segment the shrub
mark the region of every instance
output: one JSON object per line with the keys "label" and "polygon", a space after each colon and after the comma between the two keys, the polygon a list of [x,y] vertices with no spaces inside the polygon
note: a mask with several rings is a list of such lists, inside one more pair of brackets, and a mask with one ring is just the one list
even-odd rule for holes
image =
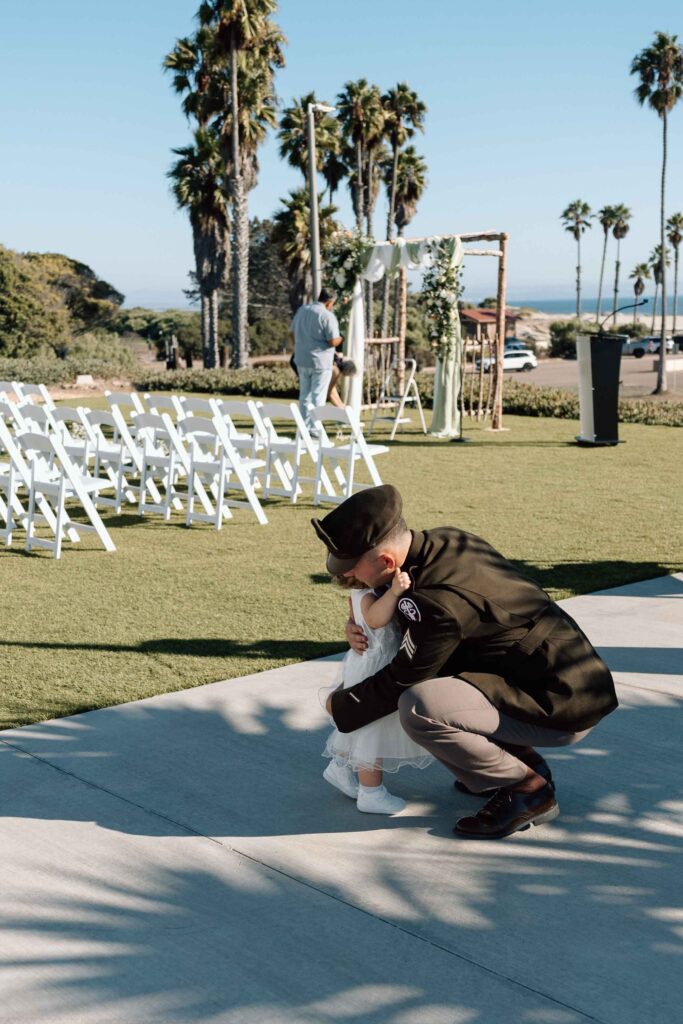
{"label": "shrub", "polygon": [[[503,394],[503,411],[508,414],[567,419],[579,419],[579,399],[577,394],[557,388],[541,388],[534,385],[506,379]],[[636,423],[679,427],[683,426],[683,403],[645,399],[628,399],[619,402],[619,421],[625,423]],[[423,405],[428,408],[433,406],[434,374],[418,374],[417,381]],[[468,408],[468,396],[466,391],[464,408]]]}
{"label": "shrub", "polygon": [[607,333],[625,334],[632,338],[641,338],[645,337],[650,333],[646,323],[640,322],[637,323],[626,323],[614,326],[610,326]]}
{"label": "shrub", "polygon": [[129,375],[130,371],[126,366],[122,366],[120,361],[111,361],[96,357],[76,356],[59,359],[46,356],[37,359],[21,358],[0,358],[0,379],[18,381],[26,383],[42,383],[48,386],[71,383],[81,374],[91,374],[94,378],[109,379]]}
{"label": "shrub", "polygon": [[596,333],[598,329],[597,325],[574,319],[563,321],[555,321],[550,324],[550,356],[558,358],[574,358],[576,354],[576,335]]}
{"label": "shrub", "polygon": [[161,370],[138,374],[137,378],[133,381],[133,386],[140,391],[176,391],[242,395],[256,397],[298,398],[299,392],[298,382],[294,373],[288,365],[283,366],[237,370],[225,370],[221,369],[209,370],[199,369],[171,371]]}

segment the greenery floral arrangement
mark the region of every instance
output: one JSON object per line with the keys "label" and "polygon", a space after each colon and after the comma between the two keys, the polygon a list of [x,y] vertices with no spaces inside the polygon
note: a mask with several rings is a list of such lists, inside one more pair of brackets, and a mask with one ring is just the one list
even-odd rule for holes
{"label": "greenery floral arrangement", "polygon": [[427,318],[428,332],[431,348],[440,359],[445,360],[454,355],[460,339],[460,322],[458,308],[458,300],[462,292],[461,276],[462,266],[455,263],[456,247],[456,240],[452,238],[433,239],[430,245],[430,264],[425,271],[422,284],[422,299]]}
{"label": "greenery floral arrangement", "polygon": [[335,311],[341,324],[347,323],[350,312],[354,286],[366,266],[374,244],[371,238],[355,230],[339,232],[332,236],[325,250],[324,259],[323,285],[335,290],[338,297]]}

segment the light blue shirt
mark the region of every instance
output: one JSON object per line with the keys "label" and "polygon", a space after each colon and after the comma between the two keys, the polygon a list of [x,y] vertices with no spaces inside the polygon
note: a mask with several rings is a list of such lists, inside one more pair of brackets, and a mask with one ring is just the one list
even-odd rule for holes
{"label": "light blue shirt", "polygon": [[295,340],[294,358],[298,369],[332,370],[335,348],[328,343],[341,335],[336,316],[319,301],[299,307],[292,321],[292,330]]}

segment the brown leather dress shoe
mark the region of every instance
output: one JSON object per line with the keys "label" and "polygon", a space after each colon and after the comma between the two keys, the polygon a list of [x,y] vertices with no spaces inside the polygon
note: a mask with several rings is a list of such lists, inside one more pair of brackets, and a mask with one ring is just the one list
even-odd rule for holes
{"label": "brown leather dress shoe", "polygon": [[547,783],[543,788],[531,793],[527,793],[508,788],[501,788],[494,795],[474,816],[463,817],[457,821],[453,831],[457,835],[469,838],[502,838],[515,832],[529,828],[531,824],[538,825],[552,820],[559,815],[559,808],[552,783]]}

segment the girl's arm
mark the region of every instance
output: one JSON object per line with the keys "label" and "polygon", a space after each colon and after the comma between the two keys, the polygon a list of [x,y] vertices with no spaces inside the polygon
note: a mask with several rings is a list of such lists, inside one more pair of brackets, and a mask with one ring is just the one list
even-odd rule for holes
{"label": "girl's arm", "polygon": [[408,574],[397,569],[390,588],[379,598],[375,598],[372,594],[368,594],[363,597],[361,603],[361,609],[367,625],[371,628],[379,628],[388,624],[393,617],[401,594],[411,587],[411,581]]}

